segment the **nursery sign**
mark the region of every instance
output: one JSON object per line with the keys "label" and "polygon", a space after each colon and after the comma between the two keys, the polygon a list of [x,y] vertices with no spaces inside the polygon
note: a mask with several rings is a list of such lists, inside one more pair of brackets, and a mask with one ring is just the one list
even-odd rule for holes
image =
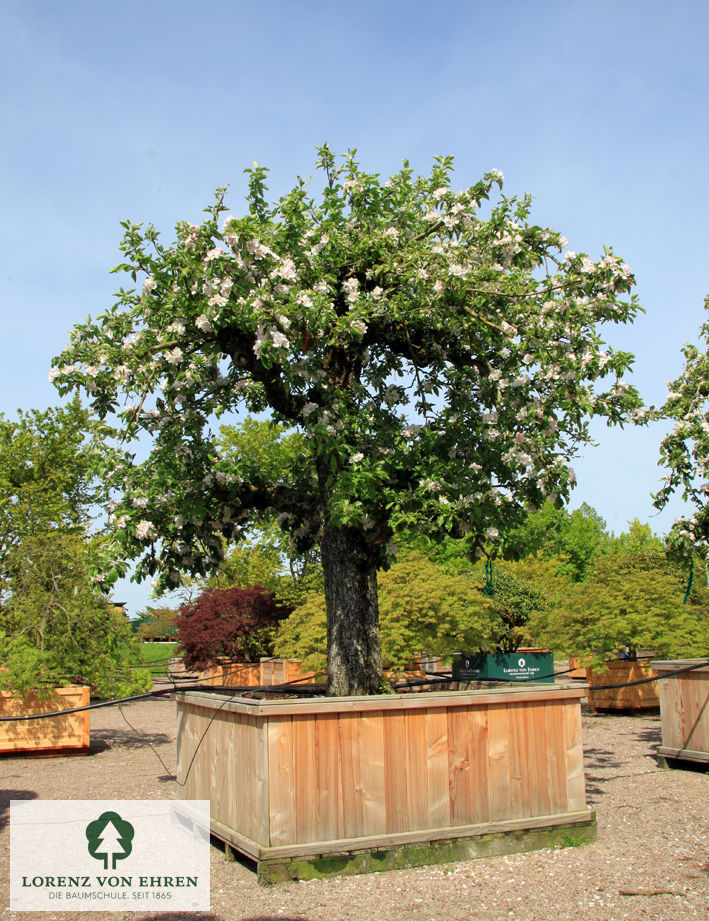
{"label": "nursery sign", "polygon": [[10,855],[11,911],[206,911],[210,907],[209,833],[209,801],[44,801],[12,800],[10,808]]}
{"label": "nursery sign", "polygon": [[553,656],[551,652],[524,651],[507,654],[491,654],[479,653],[463,656],[453,662],[453,679],[459,681],[489,680],[496,681],[554,683]]}

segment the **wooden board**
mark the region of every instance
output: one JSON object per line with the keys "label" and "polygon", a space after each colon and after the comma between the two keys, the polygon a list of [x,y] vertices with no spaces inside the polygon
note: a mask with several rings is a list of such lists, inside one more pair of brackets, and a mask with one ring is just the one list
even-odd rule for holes
{"label": "wooden board", "polygon": [[[0,752],[40,752],[88,750],[90,742],[90,716],[88,710],[80,713],[27,721],[0,722]],[[50,697],[40,692],[28,692],[20,696],[6,691],[0,691],[0,716],[6,717],[49,712],[86,706],[90,703],[90,691],[88,687],[73,686],[56,689]]]}
{"label": "wooden board", "polygon": [[580,725],[580,689],[559,687],[531,687],[476,692],[268,701],[236,700],[198,692],[178,693],[178,762],[180,779],[194,757],[190,775],[180,793],[185,798],[211,798],[214,826],[233,830],[231,841],[276,852],[311,853],[315,842],[322,854],[332,850],[335,842],[391,839],[436,840],[441,830],[495,827],[518,822],[534,827],[543,817],[586,814]]}
{"label": "wooden board", "polygon": [[[652,662],[652,666],[660,677],[659,686],[663,748],[679,752],[684,751],[709,754],[709,664],[668,678],[662,676],[687,666],[700,664],[701,660],[665,660]],[[680,754],[671,757],[682,757]]]}
{"label": "wooden board", "polygon": [[629,687],[594,689],[599,685],[620,685],[651,677],[655,674],[648,662],[616,660],[606,663],[607,669],[603,671],[587,668],[587,680],[589,685],[588,698],[589,707],[593,710],[599,709],[632,710],[657,709],[660,705],[659,694],[657,682],[649,682]]}

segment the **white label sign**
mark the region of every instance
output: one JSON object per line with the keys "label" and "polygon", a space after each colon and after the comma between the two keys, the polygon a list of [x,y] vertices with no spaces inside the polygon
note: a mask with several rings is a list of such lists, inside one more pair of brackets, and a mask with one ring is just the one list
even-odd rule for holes
{"label": "white label sign", "polygon": [[10,855],[11,911],[77,912],[82,911],[204,911],[210,908],[210,820],[209,801],[152,801],[12,800],[10,806]]}

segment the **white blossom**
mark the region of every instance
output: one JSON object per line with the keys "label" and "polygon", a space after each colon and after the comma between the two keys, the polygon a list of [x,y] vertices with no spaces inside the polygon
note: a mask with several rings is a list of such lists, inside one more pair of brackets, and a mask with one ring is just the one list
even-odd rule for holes
{"label": "white blossom", "polygon": [[270,329],[270,337],[274,347],[287,349],[290,345],[290,341],[283,333],[276,329]]}
{"label": "white blossom", "polygon": [[136,527],[136,537],[138,540],[155,539],[156,533],[153,524],[150,520],[142,519]]}

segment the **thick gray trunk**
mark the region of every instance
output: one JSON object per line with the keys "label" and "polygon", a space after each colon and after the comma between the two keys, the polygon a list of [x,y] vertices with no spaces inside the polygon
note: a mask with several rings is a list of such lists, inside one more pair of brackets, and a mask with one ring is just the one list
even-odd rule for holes
{"label": "thick gray trunk", "polygon": [[382,665],[375,558],[372,548],[368,546],[360,533],[350,528],[336,528],[325,526],[321,548],[327,612],[327,639],[328,695],[344,696],[381,693],[382,688]]}

